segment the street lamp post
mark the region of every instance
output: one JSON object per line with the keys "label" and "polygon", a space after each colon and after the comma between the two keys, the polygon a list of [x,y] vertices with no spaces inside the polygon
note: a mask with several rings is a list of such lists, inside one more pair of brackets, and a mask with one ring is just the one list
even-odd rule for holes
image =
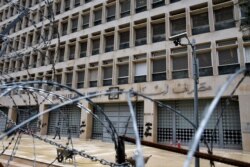
{"label": "street lamp post", "polygon": [[[194,89],[194,114],[193,112],[194,117],[194,121],[195,127],[196,125],[195,131],[197,131],[199,125],[199,121],[198,104],[198,93],[199,75],[199,64],[198,60],[196,56],[196,42],[193,38],[192,43],[187,36],[187,35],[186,31],[185,33],[178,34],[169,38],[169,40],[172,40],[176,46],[181,45],[181,46],[185,46],[190,45],[192,49],[193,67],[193,71]],[[200,167],[200,163],[199,158],[196,157],[195,160],[195,167]],[[188,42],[187,44],[182,44],[181,42],[181,38],[186,38]],[[196,152],[197,151],[199,151],[199,146],[198,144]]]}

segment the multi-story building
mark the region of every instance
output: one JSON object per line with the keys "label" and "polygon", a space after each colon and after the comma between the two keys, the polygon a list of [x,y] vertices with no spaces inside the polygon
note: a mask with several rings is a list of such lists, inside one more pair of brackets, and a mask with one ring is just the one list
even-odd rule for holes
{"label": "multi-story building", "polygon": [[[192,60],[192,50],[190,46],[176,46],[168,38],[174,35],[186,32],[189,39],[195,39],[197,56],[199,60],[199,110],[200,120],[205,107],[212,101],[221,85],[226,82],[228,76],[240,68],[249,67],[250,63],[250,44],[249,37],[244,35],[239,30],[241,14],[241,7],[237,4],[238,0],[97,0],[54,0],[50,10],[47,3],[36,0],[19,0],[18,4],[32,10],[28,15],[18,22],[8,35],[10,41],[4,57],[1,57],[0,64],[1,78],[8,82],[13,81],[38,80],[53,80],[73,88],[86,95],[111,90],[133,90],[169,105],[178,110],[189,119],[193,121],[194,100]],[[213,141],[215,146],[222,148],[237,148],[250,151],[250,115],[249,108],[250,90],[249,77],[244,80],[234,94],[233,100],[229,97],[240,77],[237,79],[223,96],[215,110],[204,133],[205,138],[209,142]],[[178,141],[186,145],[191,139],[194,133],[193,127],[179,116],[149,100],[139,97],[133,99],[140,135],[145,140],[161,143],[174,143]],[[67,116],[72,133],[76,136],[86,139],[95,138],[104,140],[109,138],[101,123],[97,121],[76,106],[68,105],[62,108],[60,112],[52,112],[43,116],[41,120],[44,125],[39,133],[52,135],[58,121],[63,121],[63,116]],[[125,94],[114,96],[101,96],[92,100],[97,104],[103,107],[105,113],[111,118],[118,132],[123,133],[130,114]],[[38,107],[30,108],[26,102],[20,98],[21,91],[13,92],[18,110],[8,97],[1,97],[0,103],[10,118],[19,122],[29,117],[31,111],[37,112]],[[20,13],[17,7],[5,4],[4,0],[0,0],[0,28],[2,29]],[[67,97],[73,97],[74,93],[40,84],[35,87],[53,91]],[[38,51],[34,49],[41,41],[51,39],[49,43],[42,47]],[[79,126],[82,121],[86,122],[85,132],[79,135]],[[147,122],[153,124],[149,135],[144,135]],[[40,112],[49,107],[49,102],[39,106]],[[84,100],[83,105],[91,108],[90,104]],[[53,13],[55,17],[52,25],[50,19]],[[129,123],[128,135],[133,133]],[[67,134],[67,130],[63,129],[61,134]],[[214,137],[213,130],[218,123]],[[51,70],[55,61],[54,71]],[[29,105],[36,105],[33,101]],[[58,41],[57,30],[60,37]],[[61,126],[66,126],[63,122]]]}

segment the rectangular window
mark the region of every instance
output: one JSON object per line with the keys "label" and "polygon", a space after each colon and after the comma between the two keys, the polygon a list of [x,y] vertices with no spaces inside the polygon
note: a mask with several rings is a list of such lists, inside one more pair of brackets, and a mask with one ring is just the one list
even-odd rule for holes
{"label": "rectangular window", "polygon": [[141,63],[136,63],[135,66],[135,72],[134,83],[146,82],[147,70],[147,66],[146,62],[139,62]]}
{"label": "rectangular window", "polygon": [[230,48],[219,50],[218,49],[219,65],[219,74],[221,75],[225,74],[229,74],[234,73],[237,69],[241,68],[240,67],[238,63],[238,60],[237,49],[235,46],[234,48]]}
{"label": "rectangular window", "polygon": [[235,23],[234,16],[233,6],[229,7],[228,7],[217,10],[214,11],[215,19],[215,30],[219,30],[235,27]]}
{"label": "rectangular window", "polygon": [[85,0],[85,3],[88,3],[92,1],[93,0]]}
{"label": "rectangular window", "polygon": [[110,35],[112,36],[106,36],[105,38],[106,44],[105,48],[105,52],[109,52],[114,50],[114,35]]}
{"label": "rectangular window", "polygon": [[180,19],[171,20],[171,35],[176,35],[181,33],[186,32],[186,19],[184,18],[178,18]]}
{"label": "rectangular window", "polygon": [[213,74],[212,62],[211,57],[211,51],[208,51],[204,52],[200,52],[202,53],[197,52],[197,56],[196,54],[198,61],[199,59],[199,75],[200,77],[205,76],[212,76]]}
{"label": "rectangular window", "polygon": [[113,69],[112,71],[112,66],[108,67],[104,67],[103,70],[103,86],[108,86],[112,85],[112,73]]}
{"label": "rectangular window", "polygon": [[119,49],[122,49],[129,48],[129,42],[130,32],[128,31],[124,32],[120,32],[119,35],[120,33],[120,42]]}
{"label": "rectangular window", "polygon": [[56,14],[60,14],[61,7],[61,3],[59,2],[55,4],[56,12]]}
{"label": "rectangular window", "polygon": [[121,10],[120,17],[124,17],[130,15],[130,7],[131,3],[130,5],[130,0],[124,0],[120,2],[120,3]]}
{"label": "rectangular window", "polygon": [[83,14],[82,21],[83,19],[83,23],[82,28],[85,29],[89,27],[89,13],[84,15]]}
{"label": "rectangular window", "polygon": [[68,11],[70,8],[70,0],[65,0],[65,11]]}
{"label": "rectangular window", "polygon": [[101,9],[94,11],[94,25],[98,25],[102,23],[102,9]]}
{"label": "rectangular window", "polygon": [[77,31],[78,25],[78,18],[78,17],[71,20],[72,22],[71,21],[72,25],[72,33]]}
{"label": "rectangular window", "polygon": [[67,59],[72,60],[75,58],[75,45],[71,45],[70,47],[69,45],[69,58]]}
{"label": "rectangular window", "polygon": [[[62,75],[61,74],[57,74],[56,76],[55,74],[55,81],[60,84],[61,84],[62,79]],[[60,90],[60,87],[56,87],[56,90]]]}
{"label": "rectangular window", "polygon": [[118,68],[118,83],[119,85],[124,84],[128,84],[129,65],[127,64],[122,64],[124,65],[119,65]]}
{"label": "rectangular window", "polygon": [[89,71],[89,78],[90,76],[89,81],[89,87],[97,87],[97,82],[98,70],[97,69],[93,69]]}
{"label": "rectangular window", "polygon": [[158,7],[166,5],[165,4],[165,0],[153,0],[152,3],[152,8],[157,8]]}
{"label": "rectangular window", "polygon": [[108,6],[107,9],[107,19],[106,17],[107,21],[108,22],[114,20],[115,20],[115,9],[116,11],[115,5],[111,5],[113,6]]}
{"label": "rectangular window", "polygon": [[73,73],[72,72],[68,73],[67,71],[66,76],[66,86],[71,87],[72,87],[72,83]]}
{"label": "rectangular window", "polygon": [[86,57],[87,53],[86,55],[87,51],[87,42],[84,42],[80,44],[80,49],[81,47],[80,54],[80,58],[85,57]]}
{"label": "rectangular window", "polygon": [[152,24],[153,36],[152,42],[153,40],[153,42],[157,42],[164,41],[165,39],[165,23],[161,23],[157,24]]}
{"label": "rectangular window", "polygon": [[65,22],[63,23],[62,24],[62,36],[67,35],[67,30],[68,24],[69,23]]}
{"label": "rectangular window", "polygon": [[166,60],[165,58],[163,59],[154,59],[152,63],[153,65],[153,69],[152,80],[155,81],[166,80]]}
{"label": "rectangular window", "polygon": [[135,46],[145,45],[147,42],[147,28],[145,27],[141,28],[139,28],[135,29],[135,35],[136,39],[135,42]]}
{"label": "rectangular window", "polygon": [[80,6],[80,0],[75,0],[74,6],[76,7]]}
{"label": "rectangular window", "polygon": [[92,42],[92,55],[94,55],[99,54],[100,44],[100,39],[93,39]]}
{"label": "rectangular window", "polygon": [[250,62],[250,46],[245,46],[244,50],[245,48],[245,62],[248,63]]}
{"label": "rectangular window", "polygon": [[136,5],[136,13],[142,12],[147,10],[147,1],[145,0],[135,0],[136,2],[135,7]]}
{"label": "rectangular window", "polygon": [[209,27],[208,14],[207,12],[205,13],[201,13],[196,15],[192,15],[192,34],[194,35],[208,32],[210,31]]}
{"label": "rectangular window", "polygon": [[53,50],[49,52],[48,59],[49,59],[48,62],[49,64],[53,64],[54,63],[55,51]]}
{"label": "rectangular window", "polygon": [[85,71],[78,71],[77,74],[77,88],[83,88],[84,86],[84,81]]}
{"label": "rectangular window", "polygon": [[64,60],[64,55],[65,49],[64,48],[60,48],[59,53],[59,62],[63,62]]}
{"label": "rectangular window", "polygon": [[172,56],[172,67],[173,69],[172,74],[172,78],[175,79],[184,78],[188,78],[188,62],[187,55],[183,55],[181,56]]}
{"label": "rectangular window", "polygon": [[246,69],[250,70],[250,46],[245,46],[245,61]]}

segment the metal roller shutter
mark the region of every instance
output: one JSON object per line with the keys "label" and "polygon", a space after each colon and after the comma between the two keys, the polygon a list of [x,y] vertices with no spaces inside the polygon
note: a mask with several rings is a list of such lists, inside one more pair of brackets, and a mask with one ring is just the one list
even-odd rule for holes
{"label": "metal roller shutter", "polygon": [[[215,146],[223,148],[241,148],[242,143],[240,122],[239,109],[238,102],[233,101],[229,101],[223,98],[213,113],[203,134],[208,144],[213,141],[214,145]],[[158,123],[157,138],[159,143],[169,143],[167,144],[175,143],[179,140],[182,144],[187,145],[192,139],[194,132],[193,128],[189,123],[179,116],[168,109],[163,108],[162,106],[158,106]],[[179,101],[169,101],[165,103],[169,105],[173,108],[179,110],[185,116],[193,122],[193,100],[181,100]],[[199,121],[202,118],[205,107],[211,103],[211,100],[199,99]],[[223,116],[218,120],[221,111],[223,111]],[[217,123],[218,125],[214,132],[214,130]]]}
{"label": "metal roller shutter", "polygon": [[[39,112],[39,108],[36,106],[21,106],[23,107],[18,107],[17,112],[17,124],[21,124],[20,123],[35,115]],[[38,119],[37,118],[33,120],[22,127],[23,128],[28,129],[34,132],[38,131],[38,127],[37,123]]]}
{"label": "metal roller shutter", "polygon": [[242,148],[241,126],[240,124],[239,105],[237,101],[229,101],[225,99],[224,99],[222,100],[221,101],[221,108],[223,111],[222,121],[223,133],[223,143],[225,148],[235,148],[239,149]]}
{"label": "metal roller shutter", "polygon": [[70,129],[72,137],[79,137],[80,133],[80,127],[81,113],[81,109],[74,105],[67,105],[65,106],[60,108],[49,113],[49,118],[48,135],[54,135],[55,133],[55,127],[59,122],[61,132],[61,136],[68,136],[68,129]]}
{"label": "metal roller shutter", "polygon": [[[132,120],[130,116],[130,112],[127,103],[122,104],[118,103],[120,104],[107,104],[101,105],[105,113],[108,117],[114,126],[116,130],[119,135],[122,135],[126,133],[126,136],[134,136],[134,132],[133,127]],[[104,141],[111,141],[111,137],[109,133],[107,132],[106,128],[104,128],[98,120],[94,119],[93,120],[93,125],[92,138],[97,139],[101,139]],[[138,122],[138,127],[141,138],[143,134],[143,103],[139,103],[135,106],[136,108],[136,115]],[[109,127],[107,122],[104,118],[99,112],[95,110],[95,114],[99,116],[100,119],[104,122],[105,126]]]}
{"label": "metal roller shutter", "polygon": [[[0,114],[0,132],[4,131],[6,126],[7,119],[4,115]],[[0,109],[7,117],[8,115],[8,108],[5,107],[1,107]]]}

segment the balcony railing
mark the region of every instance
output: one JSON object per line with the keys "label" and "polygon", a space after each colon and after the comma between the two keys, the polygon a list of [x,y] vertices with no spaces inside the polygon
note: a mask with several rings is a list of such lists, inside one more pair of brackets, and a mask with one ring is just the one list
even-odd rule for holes
{"label": "balcony railing", "polygon": [[232,65],[228,65],[218,66],[219,74],[219,75],[230,74],[235,73],[239,68],[240,70],[240,65],[238,64],[230,64]]}
{"label": "balcony railing", "polygon": [[188,70],[181,70],[177,71],[173,71],[172,74],[172,78],[174,79],[187,78],[188,78]]}
{"label": "balcony railing", "polygon": [[124,17],[131,15],[130,14],[130,10],[126,11],[121,12],[121,18]]}
{"label": "balcony railing", "polygon": [[85,29],[89,27],[89,23],[85,24],[84,25],[83,23],[82,28]]}
{"label": "balcony railing", "polygon": [[140,38],[142,39],[137,39],[135,42],[135,46],[145,45],[147,43],[147,39],[145,38]]}
{"label": "balcony railing", "polygon": [[144,76],[135,76],[134,79],[134,83],[137,83],[146,82],[146,75],[142,75]]}
{"label": "balcony railing", "polygon": [[110,52],[114,50],[113,44],[112,46],[108,46],[105,48],[105,52]]}
{"label": "balcony railing", "polygon": [[119,48],[122,49],[129,48],[129,42],[122,42],[124,43],[120,43]]}
{"label": "balcony railing", "polygon": [[108,16],[107,18],[107,22],[114,20],[115,20],[115,15],[111,15],[113,16]]}
{"label": "balcony railing", "polygon": [[152,3],[152,8],[156,8],[162,6],[166,5],[165,4],[165,0],[159,0],[157,1]]}
{"label": "balcony railing", "polygon": [[97,87],[97,81],[89,81],[89,87]]}
{"label": "balcony railing", "polygon": [[230,28],[235,27],[235,22],[232,18],[231,20],[220,21],[220,22],[215,23],[215,30],[219,30],[226,29]]}
{"label": "balcony railing", "polygon": [[101,24],[102,21],[101,20],[97,20],[93,22],[95,23],[94,24],[95,26]]}
{"label": "balcony railing", "polygon": [[153,38],[153,42],[158,42],[166,40],[165,39],[165,34],[161,34],[157,35],[154,35]]}
{"label": "balcony railing", "polygon": [[204,68],[199,68],[199,75],[200,77],[205,76],[212,76],[213,74],[213,68],[211,67],[202,67]]}
{"label": "balcony railing", "polygon": [[135,9],[136,13],[139,13],[147,10],[147,6],[145,5],[146,6],[142,6],[138,7]]}
{"label": "balcony railing", "polygon": [[82,51],[80,54],[80,58],[86,57],[86,51]]}
{"label": "balcony railing", "polygon": [[166,72],[162,72],[160,73],[156,73],[152,74],[152,80],[155,81],[166,80]]}
{"label": "balcony railing", "polygon": [[99,49],[93,49],[92,51],[92,55],[100,54],[99,53]]}
{"label": "balcony railing", "polygon": [[193,27],[192,30],[192,34],[195,35],[208,32],[210,31],[209,26],[210,25],[202,25],[204,26]]}
{"label": "balcony railing", "polygon": [[103,82],[103,86],[108,86],[112,85],[112,79],[104,79]]}
{"label": "balcony railing", "polygon": [[119,77],[118,79],[118,83],[119,85],[124,84],[128,84],[128,77]]}
{"label": "balcony railing", "polygon": [[83,88],[84,86],[84,82],[78,82],[77,84],[77,88]]}

